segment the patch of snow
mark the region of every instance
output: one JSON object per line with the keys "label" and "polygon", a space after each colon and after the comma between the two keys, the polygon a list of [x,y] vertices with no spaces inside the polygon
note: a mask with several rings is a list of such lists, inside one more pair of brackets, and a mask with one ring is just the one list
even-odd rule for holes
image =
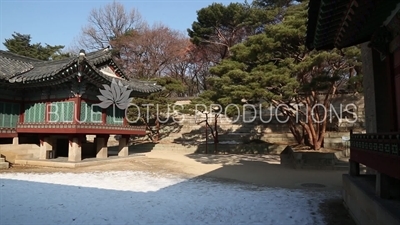
{"label": "patch of snow", "polygon": [[235,183],[221,182],[196,178],[187,180],[178,177],[153,174],[143,172],[121,171],[117,172],[70,173],[50,173],[46,174],[32,173],[8,173],[0,174],[0,212],[1,224],[233,224],[285,224],[323,224],[322,216],[318,212],[318,204],[329,197],[330,193],[268,188]]}

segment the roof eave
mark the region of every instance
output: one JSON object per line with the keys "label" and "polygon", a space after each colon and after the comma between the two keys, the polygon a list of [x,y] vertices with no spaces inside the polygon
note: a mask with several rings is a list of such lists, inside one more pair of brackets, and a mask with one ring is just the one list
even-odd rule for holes
{"label": "roof eave", "polygon": [[311,50],[315,48],[314,45],[314,41],[317,23],[319,15],[319,12],[321,4],[321,0],[310,0],[309,4],[308,5],[308,16],[307,27],[306,44],[307,48],[308,48]]}
{"label": "roof eave", "polygon": [[[380,26],[384,25],[384,22],[400,7],[400,3],[396,0],[359,2],[353,5],[354,1],[344,0],[336,4],[336,9],[330,10],[325,9],[324,15],[329,16],[323,19],[325,20],[320,25],[321,15],[320,14],[323,0],[310,0],[308,14],[308,20],[306,44],[307,48],[311,50],[329,50],[335,48],[340,49],[370,41],[373,34]],[[336,21],[342,20],[341,23],[333,23],[334,17],[338,17]],[[346,11],[344,4],[348,2],[348,7]],[[325,4],[335,4],[333,1]],[[341,11],[345,12],[341,15]]]}

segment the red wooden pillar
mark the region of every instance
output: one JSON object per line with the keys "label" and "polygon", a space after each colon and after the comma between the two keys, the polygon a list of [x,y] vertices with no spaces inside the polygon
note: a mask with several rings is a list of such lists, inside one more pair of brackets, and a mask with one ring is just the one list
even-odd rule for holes
{"label": "red wooden pillar", "polygon": [[74,111],[74,124],[78,124],[80,121],[81,107],[81,103],[82,101],[80,96],[78,95],[77,95],[74,100],[74,106],[75,104]]}
{"label": "red wooden pillar", "polygon": [[123,125],[125,126],[129,125],[128,122],[127,118],[126,117],[125,113],[124,111],[123,118]]}
{"label": "red wooden pillar", "polygon": [[19,123],[24,123],[25,109],[25,104],[26,103],[22,102],[20,104],[20,110]]}
{"label": "red wooden pillar", "polygon": [[51,103],[48,101],[46,101],[45,104],[45,123],[48,123],[50,119],[49,110],[50,106],[51,108]]}
{"label": "red wooden pillar", "polygon": [[102,124],[106,124],[107,123],[106,119],[107,121],[107,113],[106,109],[102,109]]}

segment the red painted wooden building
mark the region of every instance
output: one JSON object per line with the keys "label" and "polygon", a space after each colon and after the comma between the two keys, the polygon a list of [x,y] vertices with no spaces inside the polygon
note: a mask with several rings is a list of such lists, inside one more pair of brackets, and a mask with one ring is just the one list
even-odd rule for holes
{"label": "red painted wooden building", "polygon": [[[361,45],[363,65],[366,129],[366,134],[352,134],[350,142],[350,174],[343,176],[344,201],[358,224],[400,224],[400,0],[310,0],[309,7],[309,15],[307,35],[307,44],[310,49],[325,50],[336,48],[344,48],[356,45]],[[367,174],[360,174],[360,164],[364,165],[369,168]]]}
{"label": "red painted wooden building", "polygon": [[[69,161],[80,161],[82,157],[82,147],[87,135],[96,135],[95,148],[96,157],[101,158],[107,157],[107,149],[106,144],[110,135],[121,135],[119,156],[124,156],[128,154],[127,142],[130,135],[146,135],[145,127],[132,125],[126,120],[124,107],[117,107],[121,100],[126,101],[131,97],[144,96],[159,91],[163,88],[153,82],[146,82],[128,78],[114,61],[110,50],[106,49],[86,54],[82,50],[79,56],[66,59],[50,61],[42,61],[3,51],[0,51],[0,144],[11,143],[17,144],[30,143],[40,143],[39,159],[48,159],[49,157],[66,156]],[[107,100],[114,104],[99,104]]]}

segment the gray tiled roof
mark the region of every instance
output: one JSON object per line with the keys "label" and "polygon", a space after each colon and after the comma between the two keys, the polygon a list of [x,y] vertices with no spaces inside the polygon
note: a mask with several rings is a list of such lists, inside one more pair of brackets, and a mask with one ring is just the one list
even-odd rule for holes
{"label": "gray tiled roof", "polygon": [[36,80],[40,80],[46,78],[51,77],[57,74],[63,70],[69,67],[76,59],[74,58],[70,58],[66,59],[53,61],[47,61],[35,63],[33,69],[30,70],[26,72],[12,77],[12,80],[16,82],[26,82]]}
{"label": "gray tiled roof", "polygon": [[0,50],[0,79],[6,79],[13,76],[26,72],[34,68],[33,64],[37,62],[40,62],[40,60],[30,58],[18,55]]}
{"label": "gray tiled roof", "polygon": [[97,65],[107,61],[111,59],[112,59],[112,57],[111,52],[106,49],[102,50],[101,50],[89,53],[86,54],[86,58],[90,61],[95,65]]}
{"label": "gray tiled roof", "polygon": [[[0,81],[7,81],[10,83],[16,83],[24,85],[28,85],[31,83],[40,84],[45,81],[63,79],[67,80],[71,78],[70,74],[77,71],[78,63],[78,57],[73,57],[66,59],[51,61],[42,61],[16,55],[8,52],[0,51]],[[104,74],[99,70],[98,66],[106,63],[113,62],[111,52],[106,49],[86,54],[82,62],[87,70],[88,79],[99,84],[106,84],[111,82],[113,78]],[[142,93],[152,93],[162,90],[162,87],[151,82],[142,81],[134,79],[125,80],[121,79],[122,83],[134,91]],[[126,76],[120,71],[123,78]]]}
{"label": "gray tiled roof", "polygon": [[152,93],[156,92],[161,91],[163,87],[159,85],[158,85],[154,82],[142,81],[134,79],[131,79],[127,81],[123,81],[124,85],[128,85],[130,89],[131,89],[138,92],[145,93]]}

